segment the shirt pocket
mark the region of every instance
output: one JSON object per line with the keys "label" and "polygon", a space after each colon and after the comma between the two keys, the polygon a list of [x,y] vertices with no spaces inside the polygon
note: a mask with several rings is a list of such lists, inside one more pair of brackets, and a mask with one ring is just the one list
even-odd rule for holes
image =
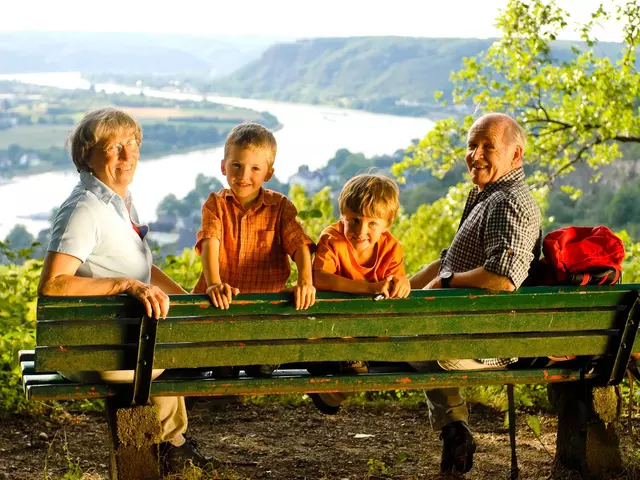
{"label": "shirt pocket", "polygon": [[272,250],[275,242],[275,230],[258,230],[258,247],[263,251],[267,250],[270,251]]}

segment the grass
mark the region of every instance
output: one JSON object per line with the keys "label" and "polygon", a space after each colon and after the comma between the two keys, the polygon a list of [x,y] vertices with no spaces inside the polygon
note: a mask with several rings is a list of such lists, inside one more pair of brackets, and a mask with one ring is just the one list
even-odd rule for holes
{"label": "grass", "polygon": [[47,149],[50,147],[55,146],[63,148],[65,141],[69,134],[73,126],[69,125],[21,125],[5,130],[0,130],[0,150],[6,150],[12,144],[16,144],[24,148],[41,149]]}

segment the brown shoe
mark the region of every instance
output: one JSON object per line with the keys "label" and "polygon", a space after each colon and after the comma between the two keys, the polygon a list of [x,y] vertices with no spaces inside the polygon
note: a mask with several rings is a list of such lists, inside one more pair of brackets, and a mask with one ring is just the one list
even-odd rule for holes
{"label": "brown shoe", "polygon": [[196,441],[190,438],[185,435],[185,443],[181,446],[177,447],[168,442],[162,443],[160,447],[160,454],[164,468],[165,474],[176,473],[182,473],[184,469],[193,466],[203,469],[208,468],[214,469],[220,466],[220,461],[212,457],[204,456],[198,451]]}
{"label": "brown shoe", "polygon": [[461,421],[455,421],[444,426],[440,437],[443,441],[443,446],[440,469],[440,473],[466,473],[473,467],[473,456],[477,447],[476,443],[467,424]]}

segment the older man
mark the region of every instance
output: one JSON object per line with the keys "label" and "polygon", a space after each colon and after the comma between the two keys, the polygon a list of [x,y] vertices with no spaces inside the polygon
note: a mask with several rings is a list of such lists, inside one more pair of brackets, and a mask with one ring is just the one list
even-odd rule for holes
{"label": "older man", "polygon": [[[424,268],[411,279],[412,289],[459,288],[474,287],[495,290],[512,291],[518,288],[526,278],[534,255],[535,246],[540,234],[541,215],[538,207],[526,183],[523,168],[523,155],[526,142],[526,134],[516,121],[504,114],[490,113],[481,117],[472,125],[467,138],[466,162],[474,187],[468,197],[458,230],[450,246],[442,252],[440,258]],[[440,471],[464,473],[471,469],[476,445],[468,426],[468,411],[465,403],[457,387],[426,391],[432,427],[442,429],[443,450]],[[446,369],[502,368],[517,359],[481,359],[439,362]],[[414,364],[420,371],[422,364]]]}

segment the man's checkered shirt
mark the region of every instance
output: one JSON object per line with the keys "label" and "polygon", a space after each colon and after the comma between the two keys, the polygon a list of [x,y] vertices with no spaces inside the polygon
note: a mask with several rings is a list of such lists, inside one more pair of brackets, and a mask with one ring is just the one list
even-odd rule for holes
{"label": "man's checkered shirt", "polygon": [[[487,184],[483,191],[479,191],[477,185],[469,194],[458,230],[449,248],[443,250],[440,257],[441,263],[440,272],[449,271],[455,273],[469,271],[482,266],[488,271],[508,277],[517,289],[526,278],[533,258],[536,242],[540,236],[541,216],[540,211],[526,183],[523,168],[518,168],[501,177],[498,181]],[[485,365],[502,366],[513,362],[518,359],[480,359]]]}

